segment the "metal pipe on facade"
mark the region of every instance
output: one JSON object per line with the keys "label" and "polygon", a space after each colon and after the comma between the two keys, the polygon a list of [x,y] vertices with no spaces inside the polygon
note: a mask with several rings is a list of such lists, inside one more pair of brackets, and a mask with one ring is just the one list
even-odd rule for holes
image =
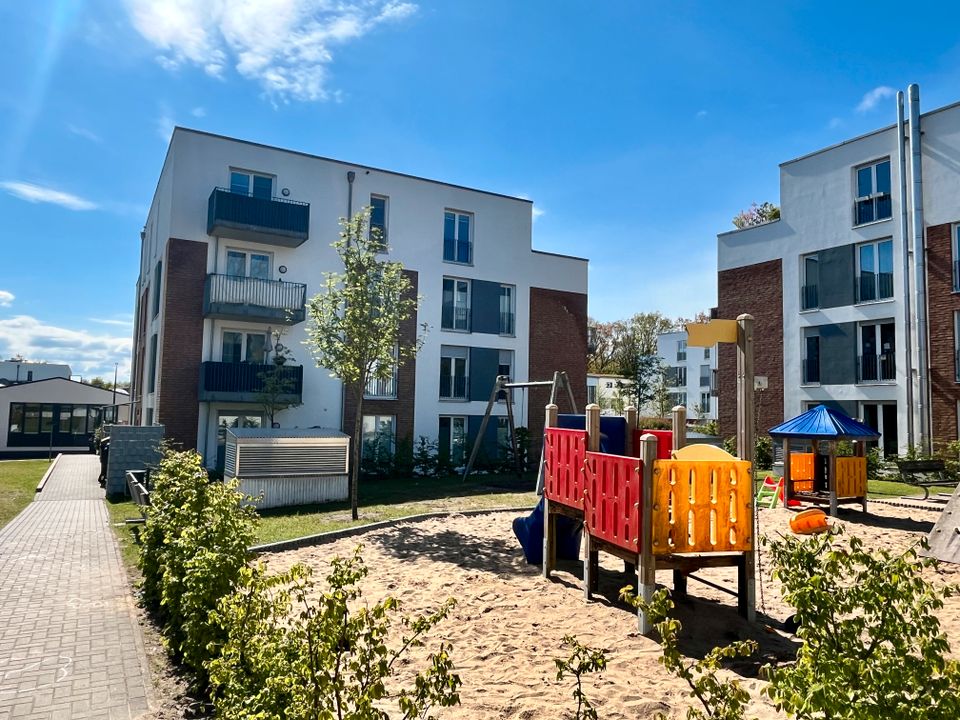
{"label": "metal pipe on facade", "polygon": [[901,220],[902,270],[904,289],[904,335],[905,341],[906,411],[907,437],[908,447],[915,446],[912,339],[912,316],[910,294],[910,237],[908,223],[907,192],[904,93],[900,90],[897,94],[897,141],[899,153],[898,167],[899,183],[899,200]]}
{"label": "metal pipe on facade", "polygon": [[919,85],[911,84],[908,88],[909,114],[909,132],[911,155],[912,205],[912,232],[913,238],[916,304],[918,360],[919,409],[920,425],[919,431],[921,448],[925,454],[929,454],[931,449],[931,422],[929,398],[928,369],[928,335],[926,293],[926,277],[923,215],[922,170]]}
{"label": "metal pipe on facade", "polygon": [[348,207],[347,218],[348,220],[352,219],[353,185],[356,175],[355,171],[347,171],[348,189]]}

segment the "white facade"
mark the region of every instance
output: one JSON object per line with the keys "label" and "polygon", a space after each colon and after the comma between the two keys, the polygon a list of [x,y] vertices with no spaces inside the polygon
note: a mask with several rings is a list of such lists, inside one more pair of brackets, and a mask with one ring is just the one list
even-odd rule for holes
{"label": "white facade", "polygon": [[667,368],[667,383],[670,394],[670,406],[683,405],[687,408],[687,419],[708,421],[717,419],[717,397],[713,395],[715,386],[714,373],[717,367],[717,347],[707,348],[687,346],[687,334],[684,330],[659,334],[657,341],[657,353]]}
{"label": "white facade", "polygon": [[632,405],[629,394],[620,388],[627,388],[632,384],[631,380],[615,375],[588,373],[587,378],[587,402],[599,404],[604,414],[622,414],[622,410]]}
{"label": "white facade", "polygon": [[9,360],[0,362],[0,385],[19,383],[43,380],[57,377],[69,379],[71,375],[71,369],[69,365],[26,361]]}
{"label": "white facade", "polygon": [[[909,142],[906,146],[908,205],[902,208],[900,200],[899,144],[895,125],[782,164],[780,168],[781,220],[718,235],[718,272],[745,267],[772,260],[782,261],[784,417],[791,418],[820,402],[837,403],[847,413],[875,425],[884,423],[883,405],[890,406],[885,435],[890,446],[906,451],[907,385],[918,388],[916,322],[913,331],[912,377],[907,376],[905,305],[903,214],[912,214]],[[921,115],[924,228],[958,221],[960,213],[960,106],[954,105]],[[872,186],[877,203],[891,203],[890,212],[874,210],[875,219],[864,221],[856,216],[861,189],[859,170],[889,161],[889,197],[884,198],[881,185]],[[824,342],[821,331],[826,328],[829,337],[852,334],[853,351],[840,351],[841,341]],[[911,251],[909,276],[915,321],[916,288]],[[889,333],[873,346],[874,325],[889,326]],[[928,267],[928,274],[950,272],[950,267]],[[953,328],[930,327],[931,332],[954,332]],[[881,256],[890,258],[889,268],[879,266]],[[914,424],[919,424],[918,407],[914,402]],[[895,106],[890,102],[890,118],[895,119]],[[896,428],[891,427],[896,406]],[[808,283],[807,274],[818,276]]]}
{"label": "white facade", "polygon": [[[513,378],[526,381],[529,362],[530,287],[585,294],[587,290],[587,261],[535,251],[531,248],[532,206],[529,201],[179,128],[175,129],[144,230],[137,298],[147,291],[146,325],[137,332],[146,339],[146,357],[135,370],[137,387],[143,390],[141,423],[161,417],[161,404],[179,401],[163,391],[164,373],[158,372],[151,386],[150,338],[157,336],[157,369],[170,361],[164,335],[170,326],[162,311],[154,315],[155,270],[170,237],[207,243],[206,273],[228,273],[228,251],[264,254],[269,257],[269,279],[306,284],[307,299],[320,292],[324,271],[339,270],[339,261],[331,245],[340,231],[337,219],[370,204],[372,194],[386,198],[386,222],[390,256],[417,274],[421,302],[417,320],[430,326],[416,361],[416,391],[413,436],[438,437],[438,416],[476,416],[484,413],[485,400],[449,401],[438,398],[442,346],[479,347],[512,352]],[[285,247],[207,234],[208,200],[214,187],[230,187],[232,171],[241,170],[272,179],[272,195],[309,204],[309,238],[297,247]],[[511,335],[442,330],[441,313],[444,278],[498,283],[515,286],[515,330]],[[304,368],[302,406],[283,410],[279,418],[282,427],[342,427],[343,400],[340,382],[313,363],[305,341],[305,323],[292,324],[282,342]],[[261,333],[279,323],[202,318],[202,362],[224,359],[224,331]],[[210,461],[217,438],[218,414],[263,413],[254,403],[200,402],[197,426],[197,447]],[[445,213],[451,211],[470,216],[473,263],[444,262],[443,254]],[[161,291],[166,287],[170,268],[162,266]],[[525,423],[526,408],[518,407],[519,423]],[[494,412],[505,413],[502,403]]]}

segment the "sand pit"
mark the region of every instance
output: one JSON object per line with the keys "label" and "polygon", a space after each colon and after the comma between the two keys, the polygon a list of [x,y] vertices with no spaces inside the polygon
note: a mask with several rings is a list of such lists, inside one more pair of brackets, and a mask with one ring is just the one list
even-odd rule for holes
{"label": "sand pit", "polygon": [[[684,684],[668,675],[659,664],[660,645],[636,633],[636,614],[616,600],[619,588],[629,583],[621,562],[603,554],[600,593],[594,602],[585,603],[580,586],[581,564],[564,563],[551,581],[541,579],[538,567],[527,565],[510,529],[515,513],[494,513],[469,517],[457,516],[400,525],[310,548],[264,556],[271,568],[282,569],[300,561],[312,566],[322,577],[330,557],[349,555],[360,542],[370,572],[363,585],[365,599],[373,602],[388,594],[398,598],[409,615],[432,610],[450,595],[460,599],[451,616],[434,631],[431,646],[441,640],[454,643],[453,658],[463,682],[461,706],[438,712],[439,717],[456,719],[515,718],[564,718],[572,716],[571,682],[557,683],[554,659],[565,655],[561,638],[570,633],[582,643],[607,649],[608,670],[585,680],[586,692],[597,706],[600,717],[609,719],[648,718],[660,711],[683,718],[690,703]],[[763,594],[758,590],[758,622],[751,626],[737,615],[735,598],[691,580],[688,600],[679,601],[675,616],[683,623],[682,650],[690,657],[700,656],[712,646],[750,637],[760,642],[762,659],[737,664],[729,672],[742,680],[756,698],[748,716],[769,719],[783,717],[759,697],[758,667],[771,659],[789,659],[795,646],[790,636],[774,630],[793,611],[781,601],[777,586],[769,579],[762,552]],[[838,522],[872,548],[904,549],[932,527],[937,512],[871,503],[870,516],[844,509]],[[955,651],[960,650],[960,598],[951,598],[940,616]],[[789,512],[779,509],[760,511],[763,533],[786,532]],[[735,588],[735,569],[702,570],[703,577]],[[940,583],[960,583],[960,566],[943,564],[934,577]],[[658,573],[658,584],[672,587],[671,573]]]}

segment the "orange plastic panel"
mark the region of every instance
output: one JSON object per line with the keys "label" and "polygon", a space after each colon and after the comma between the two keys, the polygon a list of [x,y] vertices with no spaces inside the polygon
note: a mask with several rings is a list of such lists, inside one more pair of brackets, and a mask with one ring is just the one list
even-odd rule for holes
{"label": "orange plastic panel", "polygon": [[791,453],[790,458],[790,473],[793,491],[798,492],[812,492],[814,488],[814,463],[815,455],[812,453]]}
{"label": "orange plastic panel", "polygon": [[753,549],[753,524],[752,465],[745,461],[704,461],[658,460],[654,465],[653,512],[653,554],[748,551]]}
{"label": "orange plastic panel", "polygon": [[587,432],[582,430],[561,429],[550,427],[545,431],[545,464],[544,495],[549,501],[583,510],[583,500],[584,480],[583,467],[587,444]]}
{"label": "orange plastic panel", "polygon": [[642,461],[635,458],[599,453],[587,452],[585,463],[586,488],[584,506],[584,521],[589,534],[630,552],[639,553],[641,522]]}
{"label": "orange plastic panel", "polygon": [[838,498],[856,498],[865,497],[867,489],[866,466],[866,457],[836,457],[836,480],[835,487]]}

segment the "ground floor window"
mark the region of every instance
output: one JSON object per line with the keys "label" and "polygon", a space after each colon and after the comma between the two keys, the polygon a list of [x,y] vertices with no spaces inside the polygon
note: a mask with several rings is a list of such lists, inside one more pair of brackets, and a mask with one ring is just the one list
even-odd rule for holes
{"label": "ground floor window", "polygon": [[259,428],[264,427],[265,423],[263,414],[234,411],[218,412],[217,421],[217,469],[223,471],[225,460],[225,446],[226,430],[236,428]]}
{"label": "ground floor window", "polygon": [[364,415],[362,419],[362,450],[364,457],[370,459],[379,457],[384,455],[391,456],[395,449],[396,438],[395,415]]}
{"label": "ground floor window", "polygon": [[451,462],[454,466],[461,466],[465,461],[465,450],[467,435],[467,421],[465,416],[441,416],[439,420],[439,450],[442,456],[449,457]]}
{"label": "ground floor window", "polygon": [[898,417],[897,406],[895,402],[874,403],[863,401],[860,405],[860,415],[863,423],[880,433],[881,437],[879,441],[872,441],[867,444],[879,448],[884,456],[888,457],[897,456],[899,449],[898,426]]}
{"label": "ground floor window", "polygon": [[93,434],[101,421],[101,407],[96,405],[78,404],[35,403],[9,403],[8,447],[35,447],[44,446],[67,447],[88,445]]}

